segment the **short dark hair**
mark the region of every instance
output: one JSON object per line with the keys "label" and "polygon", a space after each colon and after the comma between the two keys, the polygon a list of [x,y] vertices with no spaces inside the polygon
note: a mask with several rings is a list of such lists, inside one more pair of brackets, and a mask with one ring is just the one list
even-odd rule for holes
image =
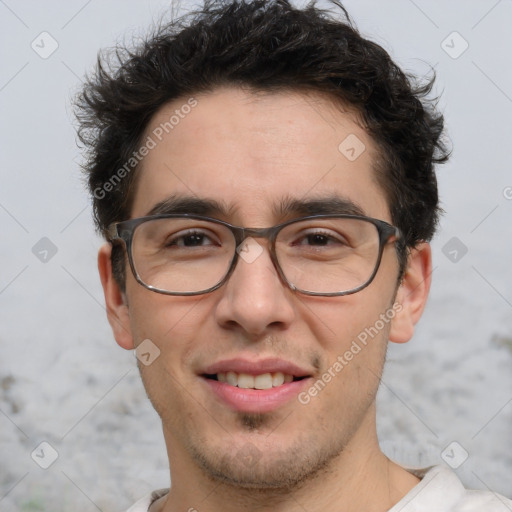
{"label": "short dark hair", "polygon": [[[437,111],[435,99],[428,99],[435,77],[422,83],[400,69],[381,46],[361,36],[343,6],[335,0],[330,0],[342,13],[341,21],[328,10],[318,8],[314,0],[303,9],[296,8],[287,0],[205,0],[203,7],[157,28],[150,36],[133,48],[119,47],[113,52],[98,55],[97,69],[87,80],[75,103],[79,126],[78,135],[86,150],[84,169],[92,199],[96,227],[105,237],[109,223],[129,219],[136,181],[136,161],[131,173],[126,164],[141,145],[143,134],[153,115],[169,101],[211,90],[224,85],[247,87],[256,91],[309,90],[323,92],[356,109],[366,130],[379,148],[379,158],[375,165],[376,177],[386,196],[393,222],[404,234],[403,243],[397,247],[401,276],[406,264],[408,250],[422,241],[429,241],[435,232],[440,212],[434,165],[448,159],[448,152],[443,141],[443,116]],[[116,246],[113,254],[114,276],[124,289],[124,256]],[[119,173],[124,165],[125,171],[121,180]]]}

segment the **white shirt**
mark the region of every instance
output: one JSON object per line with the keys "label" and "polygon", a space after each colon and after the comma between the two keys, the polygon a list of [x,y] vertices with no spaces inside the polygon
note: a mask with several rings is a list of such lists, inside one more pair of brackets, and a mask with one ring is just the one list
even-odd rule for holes
{"label": "white shirt", "polygon": [[[443,466],[436,466],[420,470],[408,470],[422,480],[414,488],[387,512],[512,512],[512,500],[506,498],[490,491],[476,491],[466,490],[454,472]],[[151,504],[159,498],[167,493],[169,489],[161,489],[150,494],[133,505],[125,512],[147,512]]]}

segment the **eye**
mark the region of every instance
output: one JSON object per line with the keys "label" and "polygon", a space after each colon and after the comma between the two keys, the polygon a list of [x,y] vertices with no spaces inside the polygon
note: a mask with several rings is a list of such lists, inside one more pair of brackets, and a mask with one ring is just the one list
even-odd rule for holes
{"label": "eye", "polygon": [[343,245],[347,246],[348,244],[345,238],[340,234],[325,230],[320,230],[311,230],[310,232],[304,233],[298,235],[298,241],[292,245],[308,245],[314,247],[322,247],[336,245]]}
{"label": "eye", "polygon": [[206,232],[195,229],[190,229],[185,232],[169,235],[165,241],[165,247],[170,247],[174,246],[181,247],[195,247],[219,245],[221,244],[217,241],[213,241],[213,234],[209,234]]}

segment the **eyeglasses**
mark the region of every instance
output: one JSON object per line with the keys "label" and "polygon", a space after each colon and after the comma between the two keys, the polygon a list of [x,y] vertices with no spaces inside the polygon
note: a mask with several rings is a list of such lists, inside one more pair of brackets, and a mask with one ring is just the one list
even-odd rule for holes
{"label": "eyeglasses", "polygon": [[264,238],[268,240],[271,259],[282,281],[291,289],[307,295],[330,296],[348,295],[360,291],[371,283],[377,273],[385,244],[397,241],[401,236],[399,229],[381,220],[357,215],[317,215],[298,218],[269,228],[251,228],[237,227],[220,220],[192,214],[163,214],[132,219],[110,225],[108,231],[111,243],[122,243],[127,251],[130,266],[136,280],[149,290],[168,295],[197,295],[211,292],[222,286],[232,274],[240,257],[250,264],[264,250],[253,238]]}

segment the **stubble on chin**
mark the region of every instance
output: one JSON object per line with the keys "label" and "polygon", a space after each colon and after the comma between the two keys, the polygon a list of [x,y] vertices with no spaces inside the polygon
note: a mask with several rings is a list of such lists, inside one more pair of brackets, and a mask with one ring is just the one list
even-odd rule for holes
{"label": "stubble on chin", "polygon": [[[282,495],[299,489],[306,484],[330,471],[331,464],[344,450],[346,442],[341,439],[326,444],[325,439],[321,439],[322,433],[318,432],[315,436],[307,440],[300,435],[293,445],[278,453],[278,448],[264,450],[257,447],[258,442],[255,438],[254,444],[249,441],[241,446],[233,446],[233,451],[220,453],[217,449],[195,444],[189,447],[191,455],[209,480],[216,485],[221,484],[239,492],[245,490],[250,491],[249,496],[255,492],[259,495],[264,494],[268,497]],[[271,426],[272,420],[271,415],[250,413],[244,413],[239,416],[239,423],[246,432],[259,436],[267,437],[271,447],[272,430],[264,427]]]}

